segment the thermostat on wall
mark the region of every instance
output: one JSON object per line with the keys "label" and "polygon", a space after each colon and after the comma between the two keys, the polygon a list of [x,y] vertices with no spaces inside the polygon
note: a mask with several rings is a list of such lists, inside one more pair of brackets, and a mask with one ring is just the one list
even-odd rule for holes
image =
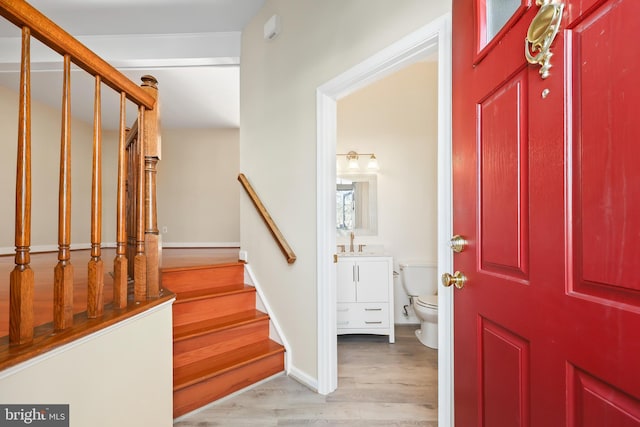
{"label": "thermostat on wall", "polygon": [[271,40],[277,37],[281,30],[280,23],[280,19],[278,15],[274,15],[264,24],[264,40]]}

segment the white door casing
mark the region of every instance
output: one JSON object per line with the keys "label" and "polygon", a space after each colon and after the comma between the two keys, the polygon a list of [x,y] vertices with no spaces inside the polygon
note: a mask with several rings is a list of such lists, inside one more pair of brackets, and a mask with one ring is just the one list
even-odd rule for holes
{"label": "white door casing", "polygon": [[[329,394],[337,388],[336,274],[333,256],[336,250],[335,198],[336,156],[336,101],[347,95],[420,59],[429,53],[438,52],[438,234],[438,274],[452,271],[453,259],[449,244],[452,233],[452,203],[451,110],[451,16],[446,14],[405,37],[319,87],[317,91],[317,205],[318,209],[317,236],[318,246],[317,259],[318,373],[317,389],[320,394]],[[438,420],[440,427],[453,426],[453,290],[440,287],[439,291]]]}

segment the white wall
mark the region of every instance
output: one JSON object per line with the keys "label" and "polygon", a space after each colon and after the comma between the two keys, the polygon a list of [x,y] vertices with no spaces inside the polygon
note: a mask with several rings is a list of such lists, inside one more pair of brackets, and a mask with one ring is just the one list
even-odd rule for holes
{"label": "white wall", "polygon": [[[356,236],[355,242],[384,246],[385,251],[394,257],[394,270],[399,272],[399,261],[418,260],[437,263],[437,75],[437,62],[418,62],[339,100],[337,104],[338,121],[337,126],[337,152],[344,153],[352,150],[361,153],[375,152],[381,167],[378,173],[378,234],[374,236]],[[418,323],[411,309],[409,318],[402,315],[402,308],[409,302],[398,277],[395,286],[395,318],[397,323]]]}
{"label": "white wall", "polygon": [[173,426],[173,409],[171,303],[166,303],[151,311],[102,331],[81,342],[75,342],[53,353],[10,369],[0,372],[0,401],[6,404],[70,404],[70,426],[110,427]]}
{"label": "white wall", "polygon": [[[327,0],[267,0],[264,7],[244,30],[242,45],[241,90],[240,171],[246,174],[298,257],[294,265],[287,264],[247,197],[241,197],[241,245],[248,253],[253,270],[263,286],[265,294],[280,321],[292,350],[292,373],[311,379],[317,379],[317,296],[316,245],[316,88],[401,38],[450,10],[450,1]],[[263,39],[263,24],[276,12],[281,17],[282,33],[270,42]]]}
{"label": "white wall", "polygon": [[[237,246],[240,240],[239,211],[241,186],[237,180],[239,169],[239,129],[162,129],[162,158],[158,167],[158,226],[162,234],[163,246]],[[163,232],[165,226],[167,231]]]}

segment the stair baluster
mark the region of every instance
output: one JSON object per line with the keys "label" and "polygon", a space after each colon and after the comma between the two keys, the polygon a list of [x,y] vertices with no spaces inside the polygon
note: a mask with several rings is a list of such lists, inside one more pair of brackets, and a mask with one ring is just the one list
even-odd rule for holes
{"label": "stair baluster", "polygon": [[70,72],[71,64],[69,55],[64,55],[62,110],[62,116],[60,158],[59,197],[58,222],[58,261],[54,273],[54,330],[63,330],[73,325],[73,266],[70,260],[71,228],[71,89]]}
{"label": "stair baluster", "polygon": [[87,318],[93,318],[101,317],[103,313],[104,267],[101,257],[102,213],[102,140],[101,117],[101,77],[96,75],[95,80],[94,111],[93,147],[92,184],[91,211],[91,256],[88,267]]}
{"label": "stair baluster", "polygon": [[9,335],[11,344],[18,345],[30,343],[33,339],[33,308],[34,274],[30,267],[31,213],[31,185],[32,181],[31,172],[31,84],[30,61],[30,29],[25,25],[22,29],[22,48],[20,72],[19,106],[17,156],[16,191],[15,235],[16,254],[15,259],[15,267],[10,276],[10,331]]}

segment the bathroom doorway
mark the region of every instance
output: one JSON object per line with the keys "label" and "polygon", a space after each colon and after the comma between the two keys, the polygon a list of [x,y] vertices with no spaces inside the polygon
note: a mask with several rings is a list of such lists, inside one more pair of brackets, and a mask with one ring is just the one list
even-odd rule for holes
{"label": "bathroom doorway", "polygon": [[[438,116],[438,53],[436,50],[344,97],[337,100],[337,122],[336,149],[338,153],[336,164],[338,181],[336,199],[337,245],[348,250],[351,245],[350,231],[355,231],[353,249],[363,248],[363,253],[393,256],[393,271],[400,273],[400,263],[420,261],[430,265],[437,264],[437,160]],[[396,324],[419,323],[398,275],[394,275],[391,285],[394,298],[393,315]],[[340,153],[357,152],[360,159],[355,170]],[[368,168],[369,153],[379,162],[376,170]],[[368,203],[357,202],[364,198]]]}
{"label": "bathroom doorway", "polygon": [[[336,286],[335,268],[333,262],[333,255],[336,250],[336,214],[335,210],[337,101],[378,80],[419,61],[432,54],[437,56],[438,77],[437,192],[438,203],[437,222],[437,253],[439,273],[452,270],[452,256],[448,244],[451,234],[451,45],[450,16],[446,15],[425,26],[318,88],[318,192],[318,315],[318,392],[328,394],[337,388]],[[441,290],[439,299],[438,404],[440,425],[450,425],[452,421],[453,398],[452,381],[452,296],[450,290]]]}

